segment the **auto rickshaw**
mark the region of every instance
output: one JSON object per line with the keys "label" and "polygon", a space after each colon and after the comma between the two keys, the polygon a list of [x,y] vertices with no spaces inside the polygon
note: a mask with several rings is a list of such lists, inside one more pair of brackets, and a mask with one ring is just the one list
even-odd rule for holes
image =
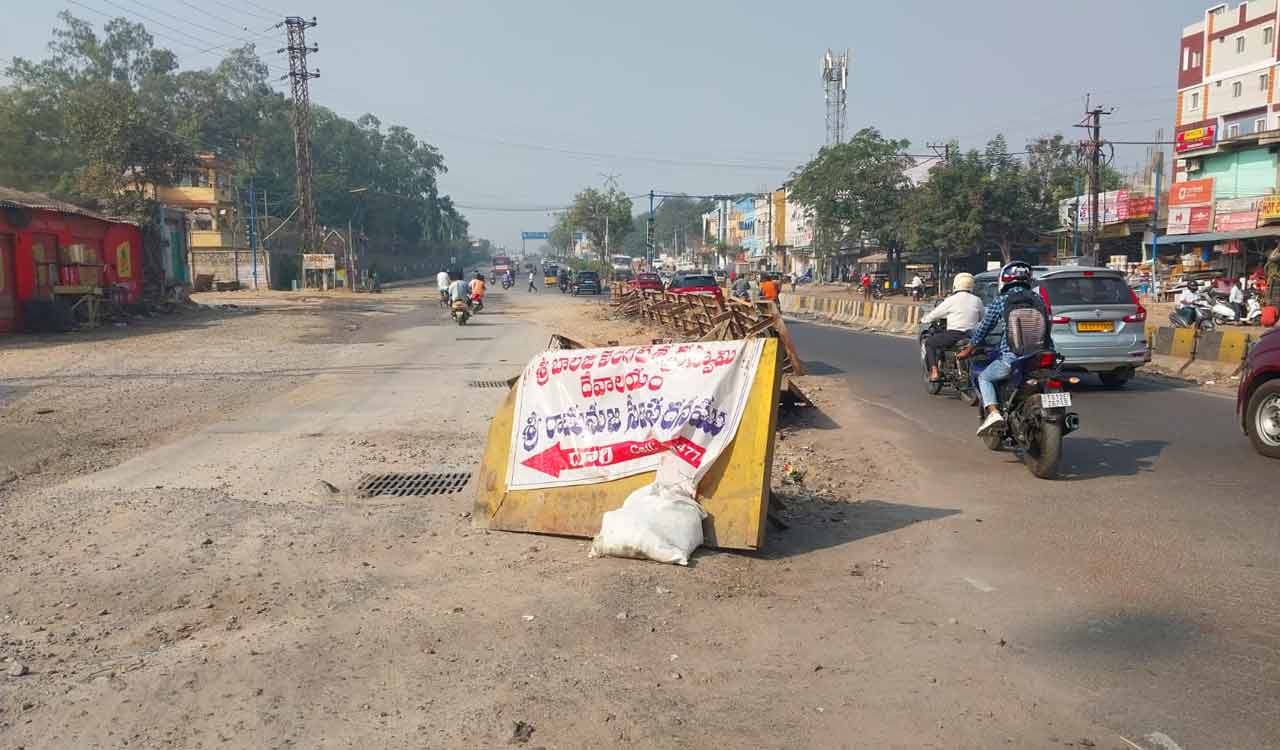
{"label": "auto rickshaw", "polygon": [[544,281],[544,287],[551,288],[558,286],[559,276],[559,266],[552,264],[548,264],[543,267]]}

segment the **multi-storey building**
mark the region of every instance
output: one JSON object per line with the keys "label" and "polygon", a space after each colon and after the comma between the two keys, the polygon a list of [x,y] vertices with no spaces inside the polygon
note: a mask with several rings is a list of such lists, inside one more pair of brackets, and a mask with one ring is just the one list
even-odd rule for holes
{"label": "multi-storey building", "polygon": [[211,276],[215,282],[239,281],[243,286],[266,286],[268,273],[266,253],[259,250],[255,257],[250,251],[245,222],[246,218],[241,216],[232,183],[233,170],[231,165],[211,154],[200,154],[196,165],[173,184],[154,187],[154,198],[163,205],[184,209],[189,212],[190,228],[187,246],[192,277]]}
{"label": "multi-storey building", "polygon": [[1175,170],[1169,198],[1168,244],[1183,245],[1184,266],[1207,266],[1235,274],[1243,272],[1253,256],[1268,250],[1280,228],[1265,224],[1280,219],[1280,201],[1274,198],[1279,184],[1277,151],[1280,144],[1280,105],[1275,78],[1280,71],[1280,49],[1277,38],[1280,16],[1277,0],[1250,0],[1232,7],[1224,3],[1208,8],[1201,19],[1184,29],[1178,50],[1178,92],[1175,117]]}

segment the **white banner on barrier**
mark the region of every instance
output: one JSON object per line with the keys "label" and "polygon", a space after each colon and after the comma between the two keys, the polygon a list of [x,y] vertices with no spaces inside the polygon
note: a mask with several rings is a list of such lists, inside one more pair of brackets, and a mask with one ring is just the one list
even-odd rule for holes
{"label": "white banner on barrier", "polygon": [[517,389],[507,486],[512,491],[603,482],[656,469],[662,454],[669,451],[679,457],[682,472],[696,483],[735,436],[761,356],[763,339],[547,351],[528,363]]}

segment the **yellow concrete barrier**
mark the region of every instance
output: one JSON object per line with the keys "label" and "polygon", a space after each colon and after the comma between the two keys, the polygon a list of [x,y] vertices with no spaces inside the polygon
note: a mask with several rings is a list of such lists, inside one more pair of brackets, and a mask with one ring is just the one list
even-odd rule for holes
{"label": "yellow concrete barrier", "polygon": [[[754,550],[763,547],[782,367],[777,339],[767,339],[736,435],[703,478],[698,489],[698,500],[709,516],[704,522],[705,546]],[[510,491],[506,486],[516,392],[513,388],[490,424],[486,448],[480,468],[477,494],[473,515],[473,526],[481,528],[591,537],[599,532],[602,515],[621,506],[628,494],[654,480],[654,471],[603,483],[545,489]]]}

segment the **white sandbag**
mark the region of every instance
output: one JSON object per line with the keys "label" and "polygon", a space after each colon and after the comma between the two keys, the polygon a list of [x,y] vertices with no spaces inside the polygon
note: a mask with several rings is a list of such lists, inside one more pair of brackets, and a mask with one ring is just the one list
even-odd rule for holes
{"label": "white sandbag", "polygon": [[621,508],[604,513],[601,529],[591,545],[590,557],[607,556],[648,559],[664,563],[687,565],[690,555],[703,541],[702,521],[707,515],[694,499],[694,489],[690,483],[670,476],[660,469],[658,481],[630,493]]}

